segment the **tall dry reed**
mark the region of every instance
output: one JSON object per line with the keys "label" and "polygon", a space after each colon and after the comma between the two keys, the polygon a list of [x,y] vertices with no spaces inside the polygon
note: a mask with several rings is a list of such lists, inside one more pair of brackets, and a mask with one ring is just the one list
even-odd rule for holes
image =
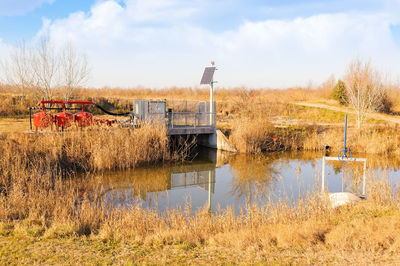
{"label": "tall dry reed", "polygon": [[151,125],[144,125],[140,128],[130,129],[122,129],[114,128],[112,129],[94,128],[82,131],[58,132],[47,132],[35,134],[16,134],[4,135],[0,138],[1,144],[0,146],[2,171],[14,167],[17,161],[19,165],[25,165],[29,168],[44,162],[52,166],[58,166],[64,169],[93,170],[98,170],[120,168],[118,169],[131,168],[141,164],[173,159],[169,149],[169,141],[164,127],[159,127]]}
{"label": "tall dry reed", "polygon": [[[118,130],[113,133],[85,132],[61,136],[54,134],[39,136],[2,136],[2,157],[0,203],[0,235],[20,235],[39,238],[54,239],[76,238],[81,235],[88,235],[95,239],[100,239],[105,243],[135,243],[147,249],[162,249],[169,246],[180,245],[189,250],[209,248],[231,251],[238,254],[257,254],[262,251],[271,254],[279,254],[283,252],[305,253],[333,251],[342,254],[357,252],[368,254],[388,254],[400,252],[400,234],[398,234],[398,221],[400,214],[398,196],[384,177],[370,178],[368,188],[369,199],[354,206],[346,206],[336,209],[331,209],[319,198],[318,194],[311,194],[300,200],[294,205],[266,203],[260,206],[248,205],[237,216],[231,208],[217,210],[214,214],[210,215],[206,208],[195,213],[191,212],[190,206],[176,210],[169,210],[162,214],[154,210],[145,209],[133,203],[124,207],[116,208],[108,203],[104,194],[105,188],[100,184],[92,183],[88,192],[87,178],[65,178],[57,169],[61,164],[72,165],[78,168],[99,169],[118,167],[129,167],[154,160],[162,160],[171,155],[153,155],[160,147],[163,139],[155,134],[147,139],[143,136],[137,140],[125,140],[126,136],[139,133]],[[139,142],[147,142],[150,151],[143,156],[131,159],[130,149],[122,150],[124,160],[115,159],[121,148],[106,155],[112,146],[102,146],[110,134],[117,134],[109,144],[117,144],[126,148],[131,148]],[[237,168],[236,174],[243,177],[244,182],[256,183],[259,181],[245,179],[249,174],[246,169]],[[99,159],[84,151],[83,147],[104,156],[108,159]],[[263,178],[265,172],[270,173],[267,166],[263,171],[250,173]],[[77,149],[75,156],[80,160],[67,157],[72,148]],[[142,180],[144,188],[148,187],[150,180]],[[161,176],[154,179],[162,185],[163,180]],[[112,161],[116,164],[113,167],[104,161]],[[271,182],[267,175],[263,182]],[[239,182],[236,187],[244,187]],[[235,164],[243,164],[239,160]],[[142,128],[146,132],[150,129]]]}
{"label": "tall dry reed", "polygon": [[152,164],[158,162],[181,160],[187,153],[184,147],[177,151],[171,151],[169,141],[164,128],[160,128],[150,125],[144,125],[140,128],[134,129],[91,129],[77,132],[0,135],[0,190],[1,204],[0,217],[12,219],[33,215],[35,217],[54,217],[59,210],[69,213],[73,211],[81,181],[74,179],[68,179],[78,171],[97,171],[109,169],[123,169],[132,168],[145,164]]}

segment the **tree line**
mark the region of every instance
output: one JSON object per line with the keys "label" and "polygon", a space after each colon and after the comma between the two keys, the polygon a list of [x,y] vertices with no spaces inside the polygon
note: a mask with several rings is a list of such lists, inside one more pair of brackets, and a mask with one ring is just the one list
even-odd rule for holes
{"label": "tree line", "polygon": [[4,83],[18,87],[21,93],[23,99],[28,89],[33,92],[36,99],[44,99],[48,100],[52,99],[55,89],[62,89],[64,100],[69,100],[73,93],[74,89],[83,85],[87,82],[90,76],[90,70],[86,54],[78,51],[70,42],[65,43],[61,48],[56,48],[52,42],[46,37],[42,37],[35,45],[28,45],[24,42],[19,43],[11,49],[9,57],[1,61],[1,71],[3,75],[0,78]]}

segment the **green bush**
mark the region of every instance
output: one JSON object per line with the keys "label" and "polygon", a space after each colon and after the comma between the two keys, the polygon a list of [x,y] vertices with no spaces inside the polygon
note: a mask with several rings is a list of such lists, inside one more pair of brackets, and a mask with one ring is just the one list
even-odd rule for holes
{"label": "green bush", "polygon": [[332,97],[336,100],[342,105],[346,105],[347,103],[347,98],[345,85],[343,81],[339,80],[338,81],[333,90]]}

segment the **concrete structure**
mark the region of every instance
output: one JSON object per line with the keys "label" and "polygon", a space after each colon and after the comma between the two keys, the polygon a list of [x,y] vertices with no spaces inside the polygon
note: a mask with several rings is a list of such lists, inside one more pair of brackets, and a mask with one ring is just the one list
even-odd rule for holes
{"label": "concrete structure", "polygon": [[[351,162],[359,162],[363,163],[363,169],[362,188],[361,195],[356,195],[352,193],[341,191],[343,192],[328,193],[328,199],[332,208],[335,208],[342,205],[348,204],[355,203],[365,198],[366,188],[366,158],[349,158],[327,157],[324,156],[322,159],[322,169],[321,190],[321,194],[325,195],[326,190],[327,190],[325,186],[326,182],[325,168],[326,161],[341,161],[342,163]],[[342,191],[343,189],[343,183],[342,185]]]}
{"label": "concrete structure", "polygon": [[232,145],[228,139],[220,130],[216,128],[214,132],[210,134],[203,134],[199,135],[197,140],[200,145],[221,150],[232,152],[237,152],[237,149]]}
{"label": "concrete structure", "polygon": [[329,199],[331,207],[334,208],[347,204],[356,203],[362,199],[352,193],[346,192],[337,192],[335,193],[329,193]]}
{"label": "concrete structure", "polygon": [[[161,124],[165,124],[167,128],[167,133],[169,136],[186,135],[195,135],[198,144],[203,146],[231,152],[237,152],[237,151],[222,132],[216,128],[216,104],[214,101],[212,107],[210,107],[210,103],[206,101],[178,101],[156,100],[135,100],[134,103],[135,124],[139,121]],[[209,110],[214,110],[214,112],[210,112]]]}

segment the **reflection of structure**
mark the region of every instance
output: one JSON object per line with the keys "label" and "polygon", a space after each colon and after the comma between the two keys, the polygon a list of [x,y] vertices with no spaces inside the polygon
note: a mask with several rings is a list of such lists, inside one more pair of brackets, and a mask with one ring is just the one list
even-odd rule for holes
{"label": "reflection of structure", "polygon": [[[350,203],[354,203],[365,197],[366,183],[366,158],[355,158],[343,156],[341,157],[326,157],[324,156],[322,160],[322,174],[321,189],[321,193],[324,193],[326,191],[325,180],[326,179],[325,174],[325,165],[326,161],[341,161],[342,163],[351,162],[363,162],[363,168],[362,189],[361,196],[356,195],[352,193],[346,192],[343,191],[344,189],[343,178],[342,176],[342,192],[328,193],[330,203],[333,208],[346,204]],[[347,121],[347,115],[346,117],[346,123]]]}
{"label": "reflection of structure", "polygon": [[[186,165],[164,167],[146,168],[141,168],[120,172],[110,172],[101,176],[101,181],[103,189],[103,196],[109,203],[116,204],[121,204],[140,198],[145,201],[150,205],[154,199],[158,198],[158,192],[162,192],[175,189],[193,187],[198,187],[208,192],[209,204],[211,199],[211,194],[215,192],[215,182],[216,184],[215,173],[216,165],[223,165],[227,158],[225,153],[225,157],[221,151],[207,149],[200,152],[195,162],[184,164]],[[219,161],[223,158],[223,162]]]}
{"label": "reflection of structure", "polygon": [[[205,171],[190,172],[176,173],[172,173],[171,176],[170,187],[173,188],[188,187],[193,186],[197,186],[208,191],[209,189],[209,183],[211,183],[211,192],[214,193],[215,189],[215,167],[214,169]],[[209,174],[213,177],[209,180]]]}
{"label": "reflection of structure", "polygon": [[255,196],[266,196],[270,190],[271,186],[276,180],[279,174],[279,172],[274,168],[273,164],[277,158],[272,155],[259,154],[257,155],[239,154],[230,158],[229,162],[231,167],[231,172],[233,177],[232,182],[232,195],[239,196],[246,195],[249,204]]}
{"label": "reflection of structure", "polygon": [[212,205],[212,201],[211,194],[215,192],[215,168],[209,170],[203,171],[193,172],[175,173],[171,174],[171,188],[188,187],[193,186],[197,186],[207,191],[208,191],[208,209],[211,213]]}
{"label": "reflection of structure", "polygon": [[[104,194],[109,194],[113,191],[121,194],[123,190],[128,190],[134,194],[146,200],[147,193],[164,191],[179,188],[195,187],[196,186],[208,191],[209,189],[209,183],[211,183],[211,192],[214,193],[215,185],[215,164],[211,163],[192,163],[192,164],[159,169],[137,169],[132,171],[116,172],[112,172],[102,178],[104,188],[106,187]],[[208,180],[211,172],[212,179]]]}
{"label": "reflection of structure", "polygon": [[[366,183],[366,158],[340,158],[340,159],[337,157],[326,157],[324,156],[322,160],[322,175],[321,190],[322,194],[325,190],[325,165],[326,161],[336,161],[355,162],[362,162],[363,164],[363,180],[362,191],[361,196],[365,197]],[[342,186],[343,188],[343,183]]]}

